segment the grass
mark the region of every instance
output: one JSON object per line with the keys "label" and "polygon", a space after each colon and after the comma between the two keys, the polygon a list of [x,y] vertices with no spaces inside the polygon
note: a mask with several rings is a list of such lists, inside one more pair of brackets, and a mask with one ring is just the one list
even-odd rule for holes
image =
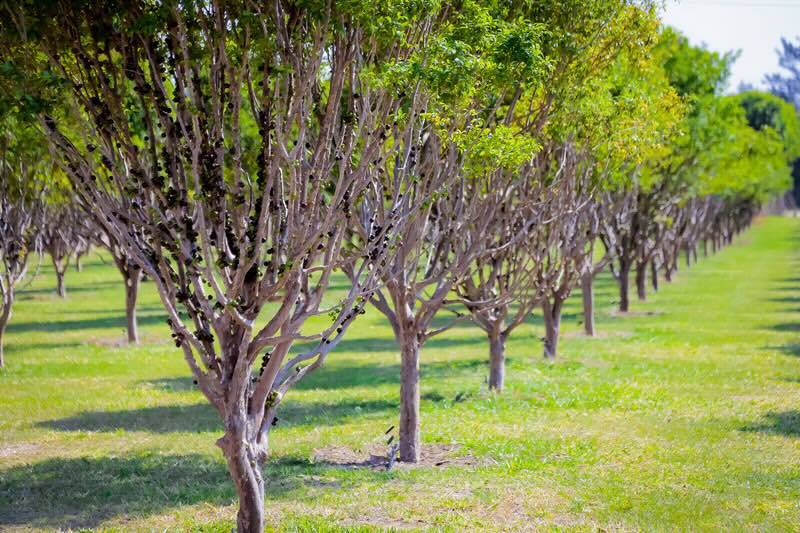
{"label": "grass", "polygon": [[[397,418],[399,356],[388,326],[375,311],[364,316],[323,368],[290,393],[272,437],[272,459],[266,470],[268,526],[280,531],[368,531],[407,527],[432,530],[731,530],[790,531],[800,527],[800,220],[787,218],[762,219],[733,246],[679,274],[676,281],[634,309],[649,312],[617,317],[611,313],[616,297],[611,279],[601,279],[597,291],[599,339],[579,336],[579,294],[566,307],[560,357],[554,365],[541,360],[542,323],[536,315],[508,341],[508,390],[499,398],[485,393],[487,342],[478,330],[466,324],[432,340],[423,351],[423,439],[427,444],[460,444],[457,454],[473,456],[481,466],[449,466],[383,471],[337,468],[314,460],[315,450],[332,445],[367,450]],[[138,347],[115,346],[124,333],[123,288],[114,267],[94,254],[82,272],[67,273],[68,300],[54,296],[54,278],[48,266],[31,286],[20,292],[6,340],[7,367],[0,375],[0,530],[74,528],[230,531],[235,513],[235,496],[215,440],[222,434],[219,420],[193,387],[181,356],[170,343],[160,305],[149,283],[144,286],[139,315],[145,343]]]}

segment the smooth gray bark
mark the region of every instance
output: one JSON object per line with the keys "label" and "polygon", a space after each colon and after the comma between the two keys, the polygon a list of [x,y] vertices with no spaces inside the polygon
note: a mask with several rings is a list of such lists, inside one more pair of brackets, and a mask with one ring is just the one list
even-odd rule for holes
{"label": "smooth gray bark", "polygon": [[494,328],[488,331],[490,347],[490,365],[489,388],[497,392],[502,392],[504,387],[505,367],[505,336],[500,330],[500,328]]}
{"label": "smooth gray bark", "polygon": [[586,335],[591,336],[595,336],[594,311],[593,282],[593,277],[591,273],[587,273],[582,276],[581,285],[583,308],[583,312],[584,330]]}
{"label": "smooth gray bark", "polygon": [[136,307],[141,276],[141,270],[134,270],[130,273],[124,274],[125,278],[126,308],[127,339],[130,344],[138,344],[139,340]]}
{"label": "smooth gray bark", "polygon": [[630,265],[622,261],[618,275],[618,282],[620,299],[619,304],[619,311],[624,312],[628,312],[629,308],[629,283]]}
{"label": "smooth gray bark", "polygon": [[66,298],[67,294],[66,293],[66,289],[64,279],[65,275],[63,271],[60,271],[57,267],[55,273],[56,275],[57,285],[56,289],[57,293],[60,298]]}
{"label": "smooth gray bark", "polygon": [[655,260],[651,260],[651,284],[654,292],[658,292],[659,288],[658,268]]}
{"label": "smooth gray bark", "polygon": [[240,416],[229,417],[226,421],[226,429],[225,436],[217,442],[227,461],[229,472],[234,483],[239,502],[239,508],[237,514],[237,532],[242,533],[262,533],[264,529],[264,514],[265,484],[262,474],[262,469],[265,459],[264,453],[253,451],[260,448],[249,442],[246,419],[246,415],[242,412]]}
{"label": "smooth gray bark", "polygon": [[553,303],[549,302],[546,298],[542,305],[544,316],[545,327],[544,356],[546,360],[554,360],[557,355],[562,302],[557,300]]}
{"label": "smooth gray bark", "polygon": [[420,402],[420,396],[419,343],[415,336],[404,336],[401,349],[401,377],[400,400],[400,421],[399,434],[400,440],[399,449],[401,461],[414,463],[419,462],[421,455]]}
{"label": "smooth gray bark", "polygon": [[13,302],[13,291],[10,291],[7,295],[7,303],[0,308],[0,368],[4,368],[4,337],[7,325],[11,316],[11,302]]}
{"label": "smooth gray bark", "polygon": [[647,264],[637,264],[636,271],[636,278],[637,296],[640,301],[645,301],[647,296],[646,279],[647,281]]}

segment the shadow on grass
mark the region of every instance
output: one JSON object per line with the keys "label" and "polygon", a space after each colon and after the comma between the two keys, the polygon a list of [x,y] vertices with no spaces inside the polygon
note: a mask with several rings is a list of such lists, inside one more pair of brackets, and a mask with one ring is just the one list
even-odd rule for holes
{"label": "shadow on grass", "polygon": [[119,457],[52,459],[30,465],[17,466],[0,472],[0,526],[20,525],[54,528],[71,528],[94,527],[113,517],[155,512],[174,506],[205,502],[220,504],[233,502],[234,492],[224,464],[200,455],[150,455]]}
{"label": "shadow on grass", "polygon": [[759,432],[794,437],[800,437],[800,410],[790,410],[781,412],[768,412],[763,416],[763,420],[759,423],[746,426],[742,428],[743,431],[752,432]]}
{"label": "shadow on grass", "polygon": [[[54,321],[42,322],[43,321],[14,323],[13,321],[8,324],[8,332],[14,333],[37,332],[53,332],[84,329],[113,329],[124,328],[126,323],[124,313],[117,315],[113,315],[88,319]],[[155,324],[164,323],[167,314],[160,314],[158,315],[150,315],[138,316],[138,322],[139,326],[143,326]]]}
{"label": "shadow on grass", "polygon": [[772,291],[779,292],[796,292],[800,289],[797,285],[791,284],[793,285],[781,285],[773,286],[769,289]]}
{"label": "shadow on grass", "polygon": [[[544,320],[540,310],[537,307],[533,312],[526,317],[523,323],[529,326],[544,327]],[[452,328],[464,328],[473,329],[481,334],[482,338],[485,338],[485,333],[472,321],[468,319],[464,319],[458,321],[453,324]],[[449,316],[442,314],[442,316],[435,317],[432,323],[432,329],[443,327],[453,322],[453,318]],[[575,312],[562,312],[561,319],[564,323],[576,321],[579,317],[579,313]],[[426,347],[434,342],[437,339],[435,338],[426,343]],[[517,310],[512,310],[509,314],[512,316]]]}
{"label": "shadow on grass", "polygon": [[[333,364],[324,366],[310,374],[294,386],[295,389],[306,390],[318,389],[323,390],[341,389],[364,386],[399,385],[400,365],[396,363],[378,364]],[[456,377],[460,375],[484,371],[488,374],[488,358],[432,362],[422,362],[421,369],[423,381],[429,378]],[[173,377],[139,382],[140,385],[153,387],[163,391],[183,393],[198,390],[191,377]],[[279,409],[286,413],[287,419],[291,424],[290,414],[299,412],[298,405],[313,406],[317,404],[296,404],[290,400]],[[514,357],[507,357],[506,361],[509,366],[518,360]],[[370,403],[357,401],[353,403],[353,408]],[[342,403],[331,405],[342,407]]]}
{"label": "shadow on grass", "polygon": [[[42,311],[42,314],[51,315],[90,315],[94,316],[103,315],[108,315],[117,316],[125,311],[122,307],[122,298],[118,304],[120,305],[119,309],[106,307],[99,309],[70,309],[66,311],[56,308],[50,308]],[[164,308],[160,305],[144,304],[139,304],[137,307],[137,313],[144,313],[151,314],[164,312]]]}
{"label": "shadow on grass", "polygon": [[[391,384],[399,386],[400,364],[377,364],[352,365],[338,364],[324,367],[310,375],[296,385],[297,389],[325,389],[330,390],[366,386],[377,386]],[[485,369],[488,374],[488,357],[486,358],[421,363],[421,374],[423,382],[432,379],[457,376],[477,372]]]}
{"label": "shadow on grass", "polygon": [[[70,285],[70,277],[68,273],[65,278],[65,282],[68,298],[70,293],[94,292],[114,287],[123,287],[123,282],[121,277],[119,281],[102,281],[94,282],[89,285]],[[19,291],[17,296],[21,299],[27,299],[26,296],[28,296],[56,294],[55,279],[53,279],[53,287],[48,286],[33,288],[27,288]]]}
{"label": "shadow on grass", "polygon": [[[12,342],[7,342],[4,346],[5,353],[8,354],[27,352],[35,352],[39,351],[46,352],[52,350],[81,346],[81,342],[71,341],[63,341],[50,343],[46,342],[39,342],[19,344]],[[10,325],[9,323],[9,329],[11,329]]]}
{"label": "shadow on grass", "polygon": [[779,303],[785,303],[796,304],[800,303],[800,296],[783,296],[781,297],[774,297],[766,299],[768,302]]}
{"label": "shadow on grass", "polygon": [[[217,506],[234,504],[237,500],[220,452],[218,460],[200,454],[166,455],[148,454],[123,457],[106,457],[54,458],[33,464],[17,466],[0,471],[0,531],[10,526],[49,529],[94,528],[111,519],[160,513],[174,507],[203,503]],[[267,501],[297,497],[307,492],[307,485],[317,483],[310,474],[321,472],[323,468],[297,457],[284,457],[267,463],[264,469]]]}
{"label": "shadow on grass", "polygon": [[788,355],[796,357],[800,357],[800,343],[791,343],[786,345],[776,346],[765,346],[764,348],[768,350],[773,350],[782,352]]}
{"label": "shadow on grass", "polygon": [[786,323],[780,323],[769,326],[769,329],[780,332],[800,332],[800,322],[788,322]]}
{"label": "shadow on grass", "polygon": [[[40,422],[37,426],[60,431],[82,431],[113,432],[119,430],[134,432],[164,433],[183,432],[195,433],[204,432],[223,432],[223,426],[219,417],[210,404],[201,403],[190,405],[173,405],[118,411],[88,411],[72,417]],[[331,403],[299,403],[288,400],[278,408],[278,420],[277,428],[307,425],[332,425],[351,417],[358,417],[374,413],[393,412],[397,407],[397,402],[389,400],[373,400],[369,401],[347,400]]]}
{"label": "shadow on grass", "polygon": [[[335,348],[336,353],[373,353],[378,352],[399,353],[400,349],[393,337],[388,336],[383,338],[376,337],[354,338],[344,338]],[[427,349],[431,350],[453,348],[460,346],[485,343],[486,341],[482,335],[469,337],[448,338],[443,336],[437,336],[427,341],[422,349],[422,354]],[[298,353],[315,347],[317,343],[297,343],[292,349],[292,353]],[[476,333],[480,332],[476,328]]]}

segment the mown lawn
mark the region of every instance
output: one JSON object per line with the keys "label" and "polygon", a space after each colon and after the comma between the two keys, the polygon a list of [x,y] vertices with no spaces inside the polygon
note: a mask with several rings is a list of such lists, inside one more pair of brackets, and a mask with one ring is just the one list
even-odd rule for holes
{"label": "mown lawn", "polygon": [[[485,393],[487,344],[480,331],[466,324],[430,341],[423,353],[423,440],[430,445],[456,445],[455,461],[438,466],[388,471],[339,467],[316,460],[319,449],[369,451],[384,440],[383,432],[397,420],[399,357],[388,326],[375,311],[363,316],[324,368],[290,393],[271,438],[273,455],[268,471],[268,523],[277,530],[370,530],[413,528],[436,530],[726,530],[797,531],[800,527],[800,219],[771,218],[760,221],[734,245],[686,271],[626,317],[611,313],[616,296],[610,279],[601,279],[597,293],[599,339],[580,337],[578,297],[567,308],[560,357],[554,365],[542,361],[541,320],[534,316],[508,343],[508,385],[502,398]],[[193,386],[181,356],[170,342],[162,311],[149,283],[139,303],[144,343],[139,347],[119,346],[124,324],[123,289],[114,267],[94,253],[81,273],[67,273],[68,300],[57,299],[51,269],[43,265],[41,277],[20,293],[6,341],[7,368],[0,373],[0,530],[29,529],[205,530],[230,531],[235,511],[234,493],[215,441],[221,434],[221,424]]]}

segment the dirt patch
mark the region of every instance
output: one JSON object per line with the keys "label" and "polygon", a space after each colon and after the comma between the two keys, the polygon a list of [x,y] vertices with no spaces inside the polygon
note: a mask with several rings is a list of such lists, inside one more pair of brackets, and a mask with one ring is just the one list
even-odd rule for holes
{"label": "dirt patch", "polygon": [[20,444],[16,445],[6,445],[0,446],[0,458],[4,458],[28,454],[37,451],[39,448],[39,446],[31,444]]}
{"label": "dirt patch", "polygon": [[[85,344],[107,348],[120,348],[132,346],[128,342],[126,334],[121,336],[105,337],[91,337],[85,341]],[[166,344],[167,340],[162,336],[150,334],[140,334],[139,339],[139,344],[134,346],[143,345]]]}
{"label": "dirt patch", "polygon": [[[389,461],[387,447],[375,444],[364,450],[357,451],[345,446],[329,446],[315,450],[314,458],[315,462],[348,469],[361,468],[368,468],[378,470],[384,470],[388,468]],[[432,468],[444,468],[453,466],[466,467],[491,466],[497,463],[493,460],[485,458],[479,458],[472,455],[455,454],[461,447],[459,445],[443,444],[429,444],[423,446],[420,463],[406,463],[395,461],[393,468],[401,469],[427,467]]]}

